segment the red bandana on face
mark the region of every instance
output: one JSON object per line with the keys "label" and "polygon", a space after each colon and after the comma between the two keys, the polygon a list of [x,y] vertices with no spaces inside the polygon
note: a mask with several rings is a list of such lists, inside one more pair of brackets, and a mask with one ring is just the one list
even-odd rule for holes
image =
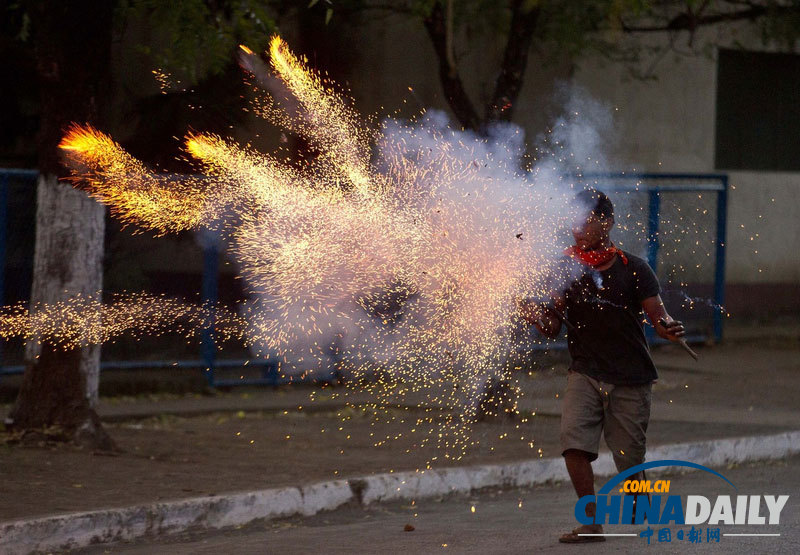
{"label": "red bandana on face", "polygon": [[619,256],[624,264],[628,265],[628,260],[623,251],[612,245],[604,249],[590,250],[582,250],[576,244],[564,250],[564,254],[573,258],[585,265],[593,267],[601,266],[612,260],[615,255]]}

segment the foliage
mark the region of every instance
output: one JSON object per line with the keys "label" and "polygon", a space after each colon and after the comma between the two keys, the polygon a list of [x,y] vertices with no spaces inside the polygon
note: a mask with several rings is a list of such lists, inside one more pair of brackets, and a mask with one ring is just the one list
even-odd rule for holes
{"label": "foliage", "polygon": [[[208,75],[220,74],[233,60],[236,47],[244,42],[254,49],[261,49],[276,30],[276,24],[270,7],[267,2],[256,0],[173,0],[168,2],[161,0],[116,0],[114,8],[114,28],[109,30],[117,41],[130,26],[135,25],[147,31],[136,48],[148,56],[154,64],[167,73],[177,73],[192,84]],[[18,0],[0,9],[0,30],[6,38],[30,45],[32,12],[42,8],[33,0]],[[86,13],[85,18],[92,18],[92,13]]]}
{"label": "foliage", "polygon": [[0,18],[0,31],[4,37],[14,37],[14,39],[25,42],[30,38],[30,17],[25,7],[18,2],[10,2],[6,7],[4,12]]}
{"label": "foliage", "polygon": [[[455,0],[325,0],[328,20],[332,9],[343,18],[359,12],[393,12],[417,19],[426,29],[440,63],[440,77],[446,98],[463,126],[479,130],[488,122],[497,119],[511,119],[514,102],[521,88],[529,51],[534,50],[545,59],[578,60],[581,54],[592,53],[624,64],[632,76],[639,78],[653,78],[655,65],[668,52],[692,55],[712,53],[718,35],[705,35],[708,39],[695,43],[696,32],[703,27],[731,25],[750,26],[760,30],[762,42],[770,47],[793,51],[800,38],[800,0]],[[492,40],[506,42],[493,94],[485,107],[484,116],[467,95],[458,72],[456,42],[472,44],[478,33],[490,35]],[[656,40],[643,39],[652,35]]]}
{"label": "foliage", "polygon": [[265,3],[254,0],[225,0],[218,2],[209,2],[205,0],[177,0],[166,2],[159,0],[121,0],[116,7],[115,23],[120,31],[132,20],[144,21],[153,31],[153,40],[147,44],[140,44],[138,49],[152,57],[153,61],[163,70],[170,73],[177,72],[193,83],[207,74],[219,74],[232,61],[236,45],[244,43],[255,49],[261,49],[275,30],[275,23]]}
{"label": "foliage", "polygon": [[[586,51],[595,51],[608,55],[615,54],[610,51],[620,47],[620,37],[642,33],[685,34],[691,39],[697,30],[705,26],[732,24],[740,22],[757,26],[764,44],[791,51],[795,49],[800,38],[800,0],[504,0],[326,0],[326,8],[345,16],[355,12],[390,11],[423,20],[429,17],[436,6],[451,6],[453,26],[457,30],[471,36],[476,31],[507,34],[513,11],[529,12],[535,10],[539,12],[534,31],[535,44],[539,51],[550,51],[574,56]],[[664,44],[669,45],[673,41],[667,40]]]}
{"label": "foliage", "polygon": [[766,15],[760,22],[762,42],[766,44],[773,42],[778,44],[788,50],[794,50],[800,35],[800,1],[795,0],[791,3],[795,9],[780,9],[778,2],[768,2],[769,6]]}

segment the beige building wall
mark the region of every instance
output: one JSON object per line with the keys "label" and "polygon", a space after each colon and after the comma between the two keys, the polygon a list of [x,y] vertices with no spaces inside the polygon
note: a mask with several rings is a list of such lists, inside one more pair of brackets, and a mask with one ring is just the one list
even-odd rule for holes
{"label": "beige building wall", "polygon": [[[532,53],[525,76],[524,88],[514,111],[514,122],[522,126],[531,144],[561,112],[563,86],[578,86],[609,108],[613,117],[604,151],[609,171],[717,172],[714,163],[715,142],[716,56],[714,52],[682,57],[667,54],[654,67],[655,80],[634,80],[626,67],[588,57],[574,63]],[[800,219],[794,215],[800,204],[800,173],[728,171],[730,183],[726,269],[728,282],[728,308],[733,312],[769,312],[800,309],[800,250],[793,247],[800,242]],[[343,65],[346,78],[341,84],[350,88],[356,108],[364,115],[411,117],[425,108],[447,109],[438,76],[438,61],[421,23],[403,15],[372,16],[352,20],[340,40],[352,49]],[[458,36],[455,49],[464,82],[477,108],[482,110],[492,91],[503,50],[502,36]],[[278,145],[279,131],[257,120],[246,128],[237,130],[237,137],[267,151]],[[694,45],[700,51],[709,38],[729,45],[734,38],[755,50],[761,49],[760,41],[740,29],[737,37],[697,36]],[[199,269],[199,249],[182,249],[188,256],[169,266]],[[154,266],[162,265],[165,250],[173,251],[175,245],[160,238],[152,257]],[[287,40],[298,40],[298,30],[288,30]],[[313,52],[302,52],[314,60]],[[652,61],[646,60],[642,67],[649,67]],[[711,228],[706,237],[714,237]]]}
{"label": "beige building wall", "polygon": [[[621,139],[611,159],[642,171],[707,172],[728,173],[730,181],[727,234],[726,273],[728,284],[728,307],[732,312],[759,313],[762,306],[766,311],[790,311],[800,308],[800,251],[788,246],[800,244],[800,220],[795,216],[800,204],[800,173],[729,170],[714,167],[717,82],[717,48],[709,54],[690,57],[666,56],[656,67],[656,81],[638,81],[628,78],[625,69],[619,66],[582,61],[573,81],[616,106],[615,125]],[[740,29],[735,38],[752,50],[766,50],[757,39]],[[722,37],[719,41],[724,46],[732,43],[734,36]],[[701,46],[708,37],[701,35],[694,40]]]}
{"label": "beige building wall", "polygon": [[[561,82],[577,85],[613,110],[613,137],[609,137],[607,158],[610,171],[721,172],[729,174],[730,186],[728,211],[726,271],[728,283],[728,308],[731,312],[754,313],[800,309],[800,251],[792,246],[800,243],[800,219],[794,214],[800,205],[800,173],[749,171],[729,171],[715,167],[716,50],[691,56],[665,55],[655,67],[655,80],[636,80],[624,66],[589,58],[579,60],[577,64],[543,62],[533,54],[528,67],[523,90],[513,120],[525,128],[529,140],[543,132],[558,112],[557,85]],[[367,113],[391,113],[398,109],[399,115],[411,115],[423,107],[446,108],[438,78],[437,59],[421,24],[390,16],[355,29],[354,43],[362,45],[351,70],[350,86],[358,108]],[[502,53],[502,43],[481,38],[460,37],[456,49],[462,74],[472,97],[480,107],[488,98]],[[698,53],[710,39],[723,44],[736,40],[757,51],[764,47],[743,28],[725,36],[697,35],[693,44]]]}

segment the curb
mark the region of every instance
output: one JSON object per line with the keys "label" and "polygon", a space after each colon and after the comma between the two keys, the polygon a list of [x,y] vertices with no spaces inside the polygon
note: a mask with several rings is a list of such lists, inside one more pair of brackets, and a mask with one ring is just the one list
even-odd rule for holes
{"label": "curb", "polygon": [[[433,497],[457,493],[465,494],[482,488],[534,486],[567,479],[566,470],[560,458],[547,458],[503,465],[490,465],[385,474],[325,482],[299,487],[287,487],[121,508],[91,511],[0,523],[0,552],[11,555],[40,551],[74,549],[95,544],[148,538],[195,529],[214,529],[243,525],[258,519],[270,519],[297,515],[310,516],[322,511],[330,511],[348,503],[368,504],[376,502]],[[800,430],[767,436],[754,436],[660,446],[649,450],[647,460],[682,459],[708,466],[783,458],[800,452]],[[610,453],[604,453],[592,464],[597,477],[617,474]]]}

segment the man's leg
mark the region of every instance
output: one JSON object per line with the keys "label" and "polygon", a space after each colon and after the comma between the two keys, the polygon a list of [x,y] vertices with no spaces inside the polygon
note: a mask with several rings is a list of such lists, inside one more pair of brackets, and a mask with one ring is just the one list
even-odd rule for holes
{"label": "man's leg", "polygon": [[[646,433],[649,421],[651,401],[651,384],[637,386],[616,386],[612,389],[606,411],[604,426],[604,433],[607,445],[612,453],[617,469],[621,472],[644,462],[646,450]],[[650,497],[648,493],[634,494],[634,520],[636,507],[640,502],[648,503]],[[642,471],[627,478],[631,480],[645,480],[645,475]]]}
{"label": "man's leg", "polygon": [[[594,496],[594,477],[590,459],[591,454],[581,450],[575,449],[569,449],[563,453],[568,472],[573,486],[579,499],[587,495]],[[596,503],[592,502],[587,504],[586,509],[586,515],[594,518],[596,511]]]}
{"label": "man's leg", "polygon": [[[591,379],[584,375],[571,371],[568,376],[568,384],[562,401],[561,436],[562,454],[574,488],[579,498],[588,495],[594,495],[594,479],[591,463],[596,458],[602,429],[603,409],[602,399]],[[596,524],[582,525],[559,538],[562,543],[584,543],[590,541],[604,541],[603,536],[585,536],[580,534],[602,534],[602,526]],[[589,503],[586,510],[586,516],[595,517],[596,503]]]}

